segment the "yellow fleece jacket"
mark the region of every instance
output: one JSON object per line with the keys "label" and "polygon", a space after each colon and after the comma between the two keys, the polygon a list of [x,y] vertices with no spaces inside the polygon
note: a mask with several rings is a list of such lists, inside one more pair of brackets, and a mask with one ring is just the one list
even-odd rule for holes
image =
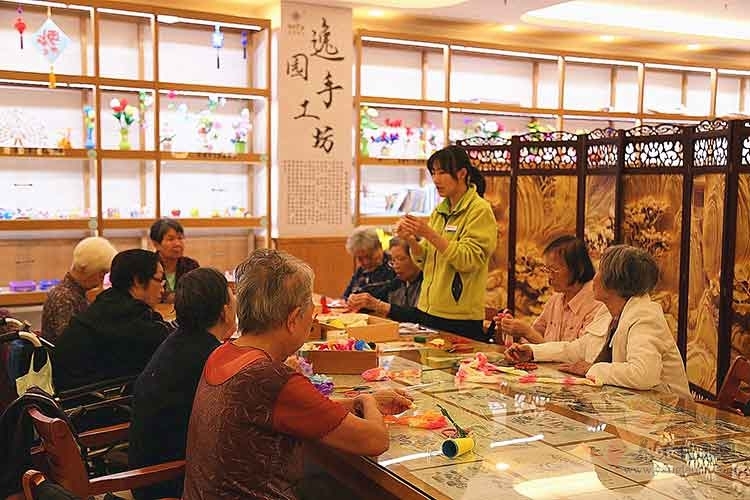
{"label": "yellow fleece jacket", "polygon": [[478,195],[473,184],[452,209],[447,199],[443,199],[433,212],[429,221],[429,226],[450,243],[444,252],[439,253],[434,246],[424,239],[420,243],[423,251],[421,256],[413,259],[422,270],[424,276],[418,304],[419,309],[429,314],[446,319],[465,320],[484,320],[484,312],[489,256],[494,252],[497,242],[497,228],[494,215],[489,203]]}

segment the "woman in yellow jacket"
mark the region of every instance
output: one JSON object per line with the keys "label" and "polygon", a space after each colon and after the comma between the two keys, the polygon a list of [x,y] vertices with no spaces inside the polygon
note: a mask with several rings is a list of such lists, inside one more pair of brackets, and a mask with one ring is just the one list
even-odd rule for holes
{"label": "woman in yellow jacket", "polygon": [[427,166],[438,193],[443,199],[432,213],[428,222],[408,214],[400,220],[396,228],[397,235],[409,241],[412,259],[423,271],[424,278],[416,311],[404,311],[403,317],[392,306],[390,316],[399,321],[416,321],[427,326],[451,332],[480,341],[489,340],[483,328],[485,297],[489,258],[497,245],[497,226],[490,204],[484,199],[485,181],[478,169],[472,165],[466,152],[458,146],[450,146],[434,153],[427,161]]}

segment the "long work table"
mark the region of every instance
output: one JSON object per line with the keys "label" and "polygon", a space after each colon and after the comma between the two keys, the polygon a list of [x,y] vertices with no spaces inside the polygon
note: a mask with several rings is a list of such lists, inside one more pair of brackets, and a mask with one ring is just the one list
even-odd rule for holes
{"label": "long work table", "polygon": [[[727,499],[750,498],[750,419],[672,396],[611,386],[571,385],[553,364],[540,364],[534,373],[539,379],[552,378],[540,384],[531,377],[503,374],[501,381],[490,384],[456,382],[454,362],[461,356],[427,348],[400,352],[421,363],[421,373],[409,378],[367,383],[358,375],[333,375],[338,393],[365,385],[372,389],[430,384],[413,391],[415,407],[408,415],[438,410],[438,404],[444,406],[459,426],[469,431],[476,443],[474,450],[451,460],[442,454],[441,447],[453,426],[432,430],[390,424],[390,450],[378,457],[356,457],[332,451],[321,445],[308,446],[308,455],[364,498],[437,499],[627,499]],[[494,350],[498,348],[476,343],[473,350]]]}

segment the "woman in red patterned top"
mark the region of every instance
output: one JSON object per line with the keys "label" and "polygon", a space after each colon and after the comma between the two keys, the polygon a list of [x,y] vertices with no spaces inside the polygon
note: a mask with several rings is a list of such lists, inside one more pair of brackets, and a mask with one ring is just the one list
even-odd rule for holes
{"label": "woman in red patterned top", "polygon": [[341,451],[362,455],[380,455],[389,448],[389,437],[381,413],[401,413],[412,404],[400,391],[382,391],[339,402],[332,401],[320,394],[307,379],[283,364],[287,357],[299,349],[307,338],[313,322],[312,271],[305,263],[285,253],[269,249],[255,250],[237,270],[238,324],[241,336],[215,350],[207,360],[196,394],[189,426],[183,499],[297,499],[296,487],[303,475],[302,445],[305,440],[319,441]]}

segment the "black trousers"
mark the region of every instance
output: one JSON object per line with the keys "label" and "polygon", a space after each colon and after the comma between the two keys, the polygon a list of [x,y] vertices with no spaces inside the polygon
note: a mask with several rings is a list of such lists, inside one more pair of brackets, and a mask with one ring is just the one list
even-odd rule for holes
{"label": "black trousers", "polygon": [[426,313],[416,308],[400,306],[392,304],[388,317],[394,321],[403,322],[418,323],[427,327],[452,333],[474,340],[481,342],[487,342],[491,341],[484,329],[482,320],[459,320],[443,318]]}

